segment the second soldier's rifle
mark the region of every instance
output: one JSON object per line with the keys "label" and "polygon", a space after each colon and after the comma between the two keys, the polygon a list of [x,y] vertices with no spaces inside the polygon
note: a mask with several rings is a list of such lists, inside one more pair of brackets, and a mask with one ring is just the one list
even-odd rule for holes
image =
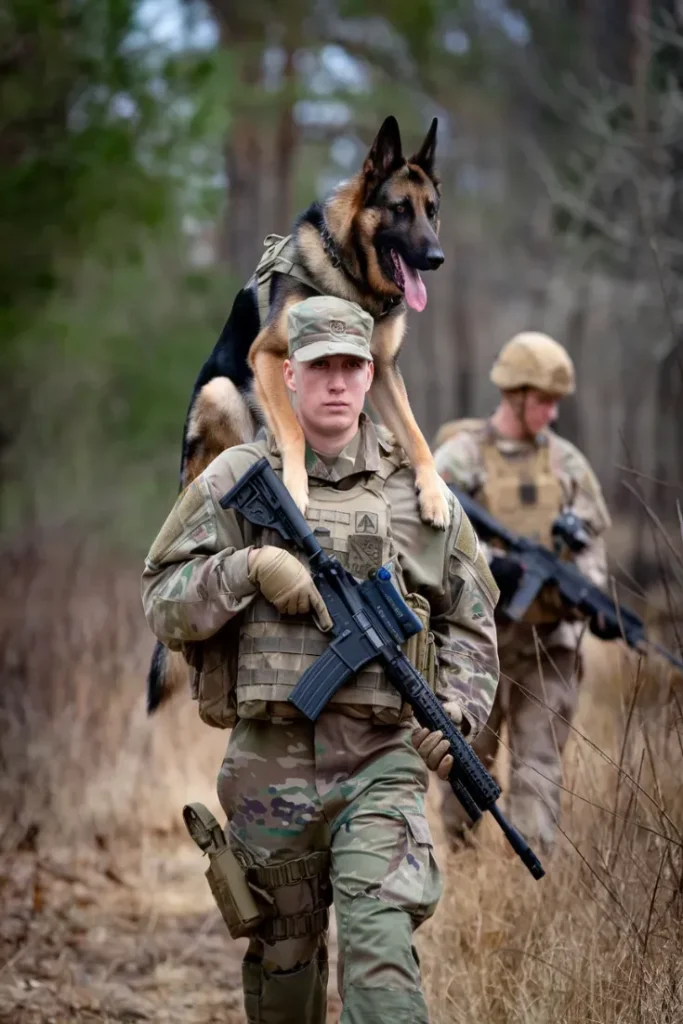
{"label": "second soldier's rifle", "polygon": [[372,661],[380,664],[386,677],[410,705],[419,724],[433,731],[440,730],[449,744],[454,762],[448,779],[454,793],[472,820],[477,821],[488,810],[501,827],[507,839],[535,879],[540,879],[545,873],[541,863],[519,832],[510,825],[496,805],[501,790],[448,716],[439,700],[402,650],[400,645],[423,628],[421,623],[393,585],[390,571],[382,566],[366,580],[360,582],[334,558],[326,554],[287,490],[266,459],[262,458],[242,476],[220,502],[223,509],[234,508],[253,525],[275,530],[286,540],[304,552],[309,560],[312,578],[324,601],[332,620],[331,640],[325,651],[301,676],[288,698],[307,718],[315,721],[332,695]]}
{"label": "second soldier's rifle", "polygon": [[[497,607],[512,621],[521,621],[543,587],[549,584],[555,584],[564,604],[590,622],[598,620],[606,627],[623,638],[628,646],[642,653],[649,647],[654,649],[678,669],[683,671],[683,661],[655,642],[648,639],[642,619],[627,607],[618,604],[583,575],[572,562],[566,561],[541,544],[510,531],[469,495],[451,486],[481,541],[499,541],[505,548],[505,556],[518,561],[523,571],[519,586],[509,601]],[[589,540],[576,516],[566,513],[556,521],[553,532],[561,544],[565,544],[575,553],[579,553]]]}

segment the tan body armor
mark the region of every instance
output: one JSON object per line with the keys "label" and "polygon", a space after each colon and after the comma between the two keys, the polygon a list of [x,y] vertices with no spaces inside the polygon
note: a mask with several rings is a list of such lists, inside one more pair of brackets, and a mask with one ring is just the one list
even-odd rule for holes
{"label": "tan body armor", "polygon": [[[286,700],[303,673],[325,650],[330,639],[317,628],[311,616],[283,616],[259,593],[238,621],[232,620],[215,638],[189,647],[201,649],[187,653],[188,660],[195,656],[193,695],[198,700],[200,717],[208,724],[223,728],[233,726],[237,717],[275,721],[301,717],[301,713]],[[389,506],[384,493],[384,483],[401,465],[400,456],[382,457],[379,470],[347,489],[319,485],[310,487],[307,520],[324,550],[333,555],[357,578],[366,579],[370,571],[388,563],[396,586],[424,624],[423,632],[406,643],[406,653],[433,688],[436,670],[435,643],[428,629],[429,605],[420,595],[407,595],[391,535]],[[408,719],[412,713],[376,663],[370,665],[332,696],[327,708],[357,717],[369,717],[386,725]],[[264,529],[256,544],[284,546],[278,533]],[[275,470],[281,470],[281,461],[272,455],[268,457]],[[295,553],[305,565],[305,556]]]}
{"label": "tan body armor", "polygon": [[552,549],[551,526],[561,509],[563,498],[562,485],[551,469],[549,445],[545,443],[529,449],[528,455],[504,456],[491,438],[482,447],[482,459],[485,475],[485,479],[481,492],[482,502],[491,514],[509,529]]}
{"label": "tan body armor", "polygon": [[[476,432],[480,450],[483,480],[473,495],[491,514],[510,530],[553,549],[551,528],[563,505],[564,493],[561,482],[552,471],[549,442],[545,439],[523,452],[506,456],[500,451],[487,421],[468,419],[446,424],[448,439],[464,430]],[[529,624],[554,623],[559,621],[561,610],[558,597],[547,587],[529,608],[523,621]],[[492,546],[504,550],[504,545],[492,541]]]}

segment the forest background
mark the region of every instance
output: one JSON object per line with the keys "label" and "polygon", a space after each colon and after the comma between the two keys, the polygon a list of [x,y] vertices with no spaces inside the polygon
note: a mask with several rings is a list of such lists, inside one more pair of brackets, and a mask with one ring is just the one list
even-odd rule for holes
{"label": "forest background", "polygon": [[[140,1020],[188,1024],[242,1022],[238,944],[229,943],[178,814],[184,801],[203,799],[218,813],[214,782],[227,737],[200,724],[186,696],[151,720],[144,715],[144,678],[153,643],[138,600],[141,561],[177,494],[181,432],[192,384],[270,232],[287,233],[297,212],[357,170],[384,116],[397,115],[408,152],[438,115],[444,266],[427,277],[428,308],[411,319],[400,361],[415,414],[429,439],[445,419],[487,415],[497,397],[487,375],[496,351],[519,329],[545,330],[567,346],[577,366],[578,394],[564,403],[558,428],[585,452],[600,477],[615,523],[607,542],[620,592],[672,649],[681,652],[683,420],[683,2],[670,0],[8,0],[0,14],[0,918],[0,1023],[75,1024]],[[683,692],[671,670],[588,638],[578,718],[567,750],[562,835],[544,881],[534,884],[486,827],[475,850],[448,851],[433,802],[430,812],[447,889],[436,918],[419,932],[427,997],[435,1024],[546,1024],[676,1022],[683,1019]]]}
{"label": "forest background", "polygon": [[683,477],[683,16],[676,0],[506,2],[499,0],[385,0],[373,4],[311,0],[193,3],[180,0],[85,0],[67,4],[13,0],[4,14],[0,131],[0,522],[5,530],[78,525],[141,553],[175,494],[182,423],[194,377],[218,336],[237,289],[254,270],[266,233],[287,233],[297,212],[357,169],[384,115],[397,114],[408,150],[438,115],[444,267],[428,277],[429,306],[411,320],[401,362],[415,414],[429,438],[446,418],[487,414],[495,397],[487,372],[499,347],[519,328],[546,330],[567,346],[578,368],[579,393],[563,407],[560,429],[588,454],[613,508],[633,521],[628,552],[638,558],[645,512],[634,487],[661,516],[672,518]]}

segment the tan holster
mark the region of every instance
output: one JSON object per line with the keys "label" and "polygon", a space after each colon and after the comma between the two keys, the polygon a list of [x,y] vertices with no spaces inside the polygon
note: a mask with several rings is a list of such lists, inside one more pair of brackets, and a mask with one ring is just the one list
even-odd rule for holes
{"label": "tan holster", "polygon": [[[315,851],[301,857],[277,864],[261,865],[250,863],[247,855],[230,847],[217,820],[203,804],[193,803],[183,807],[183,818],[190,836],[203,852],[208,854],[210,863],[205,874],[215,901],[225,921],[232,939],[257,933],[266,942],[272,943],[293,937],[320,933],[327,928],[329,920],[328,907],[331,901],[329,882],[329,852]],[[313,897],[310,910],[293,913],[281,913],[273,893],[281,887],[305,885]]]}
{"label": "tan holster", "polygon": [[217,905],[226,923],[231,937],[236,938],[251,934],[264,919],[265,915],[258,905],[246,877],[245,868],[240,862],[226,841],[224,833],[213,814],[201,803],[193,803],[183,807],[183,818],[190,836],[203,852],[209,855],[209,866],[206,872],[206,877]]}

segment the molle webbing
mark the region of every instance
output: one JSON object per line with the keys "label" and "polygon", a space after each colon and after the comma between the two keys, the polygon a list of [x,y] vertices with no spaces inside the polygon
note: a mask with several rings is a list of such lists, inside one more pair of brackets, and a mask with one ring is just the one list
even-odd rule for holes
{"label": "molle webbing", "polygon": [[321,908],[314,911],[268,919],[258,928],[258,935],[266,942],[271,944],[287,939],[319,934],[327,930],[329,923],[329,912],[327,908]]}
{"label": "molle webbing", "polygon": [[317,851],[304,856],[278,864],[268,865],[252,865],[246,870],[249,883],[271,893],[279,888],[310,883],[314,906],[313,910],[267,918],[259,927],[258,934],[265,942],[272,943],[295,937],[318,934],[327,929],[329,922],[328,905],[332,901],[329,882],[330,851]]}
{"label": "molle webbing", "polygon": [[[257,652],[268,653],[301,654],[320,658],[328,646],[328,639],[322,634],[317,635],[301,630],[303,636],[297,637],[298,626],[294,625],[288,632],[286,636],[278,635],[274,636],[265,634],[260,637],[244,636],[241,645],[241,653],[245,655]],[[265,621],[265,615],[261,615],[260,621]],[[275,616],[271,621],[279,621]]]}
{"label": "molle webbing", "polygon": [[247,870],[247,876],[249,881],[269,891],[280,887],[298,884],[303,881],[319,877],[327,878],[330,865],[330,851],[318,851],[299,858],[273,865],[250,865]]}
{"label": "molle webbing", "polygon": [[[298,617],[282,615],[265,599],[257,598],[244,613],[239,652],[238,685],[238,704],[243,700],[283,700],[300,679],[302,672],[324,653],[329,643],[329,637],[319,631],[313,623]],[[354,678],[354,689],[367,693],[382,688],[384,676],[378,663],[370,663]],[[344,699],[341,691],[332,698],[332,703],[338,703]]]}

